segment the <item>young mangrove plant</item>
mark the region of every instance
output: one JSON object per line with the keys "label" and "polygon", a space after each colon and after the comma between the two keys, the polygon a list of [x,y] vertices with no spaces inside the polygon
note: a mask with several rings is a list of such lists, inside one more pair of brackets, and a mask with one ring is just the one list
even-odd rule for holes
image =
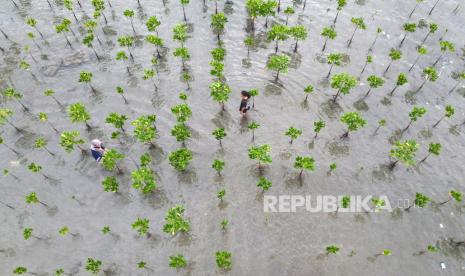
{"label": "young mangrove plant", "polygon": [[171,130],[171,135],[176,138],[177,143],[178,142],[182,142],[184,146],[185,141],[187,140],[191,137],[191,133],[189,129],[186,125],[182,124],[176,124]]}
{"label": "young mangrove plant", "polygon": [[225,109],[225,102],[227,102],[229,98],[231,91],[231,89],[227,84],[220,81],[217,81],[210,84],[210,94],[214,101],[218,102],[221,106],[222,111],[226,110]]}
{"label": "young mangrove plant", "polygon": [[132,228],[137,231],[140,236],[147,235],[149,235],[148,230],[149,232],[149,226],[150,222],[149,219],[145,218],[137,218],[135,222],[131,225]]}
{"label": "young mangrove plant", "polygon": [[176,118],[177,122],[180,123],[184,124],[185,123],[189,120],[192,115],[192,112],[188,104],[184,103],[183,104],[179,104],[171,108],[171,111]]}
{"label": "young mangrove plant", "polygon": [[92,43],[94,39],[94,34],[92,33],[87,33],[85,37],[83,38],[82,43],[86,46],[92,49],[98,61],[100,62],[101,60],[94,47]]}
{"label": "young mangrove plant", "polygon": [[286,55],[282,54],[283,55],[275,55],[271,56],[267,63],[267,69],[271,70],[276,72],[275,82],[279,81],[279,77],[280,73],[287,73],[290,62],[290,58]]}
{"label": "young mangrove plant", "polygon": [[314,130],[315,134],[314,138],[315,140],[318,136],[318,135],[322,129],[326,126],[324,121],[320,120],[319,121],[315,121],[313,124],[314,126]]}
{"label": "young mangrove plant", "polygon": [[385,82],[384,79],[375,75],[370,75],[367,79],[368,85],[369,83],[369,88],[367,92],[364,97],[365,98],[369,95],[372,89],[378,88],[382,86],[383,86],[384,82]]}
{"label": "young mangrove plant", "polygon": [[13,99],[17,101],[20,104],[24,111],[29,111],[29,108],[20,100],[24,97],[23,96],[20,92],[15,89],[11,87],[7,87],[9,88],[4,89],[2,95],[8,100]]}
{"label": "young mangrove plant", "polygon": [[118,160],[123,159],[124,159],[125,155],[121,154],[121,153],[114,149],[108,149],[110,150],[106,150],[104,155],[103,156],[102,160],[102,164],[105,169],[109,171],[113,171],[116,167],[118,173],[122,173],[121,167],[120,169],[117,164]]}
{"label": "young mangrove plant", "polygon": [[343,54],[341,53],[332,53],[328,55],[327,59],[326,59],[328,64],[330,64],[330,70],[329,70],[327,75],[326,78],[329,79],[331,73],[334,65],[339,66],[340,66],[343,58]]}
{"label": "young mangrove plant", "polygon": [[450,94],[456,90],[456,89],[463,80],[465,80],[465,71],[457,73],[456,74],[456,84],[452,87],[453,88],[449,90],[448,94]]}
{"label": "young mangrove plant", "polygon": [[369,63],[370,65],[373,61],[373,56],[369,55],[367,55],[364,66],[363,67],[359,75],[359,78],[357,79],[360,79],[366,68]]}
{"label": "young mangrove plant", "polygon": [[187,69],[186,63],[191,57],[188,48],[184,47],[175,48],[175,49],[172,55],[181,59],[183,71],[186,71]]}
{"label": "young mangrove plant", "polygon": [[421,43],[421,45],[423,45],[431,34],[434,34],[438,29],[438,24],[437,24],[433,22],[432,22],[430,23],[429,24],[429,30],[427,34]]}
{"label": "young mangrove plant", "polygon": [[151,16],[147,19],[146,24],[146,26],[149,32],[155,32],[158,36],[158,29],[157,29],[161,24],[161,23],[156,16]]}
{"label": "young mangrove plant", "polygon": [[169,154],[169,162],[171,166],[175,169],[179,171],[183,171],[186,169],[193,157],[191,151],[185,148],[181,148],[175,151],[174,151]]}
{"label": "young mangrove plant", "polygon": [[127,35],[122,35],[124,36],[120,36],[117,40],[121,48],[122,47],[126,47],[130,55],[131,60],[134,60],[134,57],[131,51],[132,46],[133,48],[134,42],[134,37]]}
{"label": "young mangrove plant", "polygon": [[91,127],[88,122],[90,119],[90,114],[88,113],[84,104],[78,102],[78,103],[71,104],[68,108],[68,116],[71,122],[74,123],[84,123],[86,126],[88,130],[92,128]]}
{"label": "young mangrove plant", "polygon": [[260,177],[259,182],[258,180],[257,187],[258,187],[262,189],[262,192],[264,192],[268,190],[272,187],[272,182],[264,177]]}
{"label": "young mangrove plant", "polygon": [[259,93],[258,89],[251,89],[248,91],[251,97],[252,101],[252,109],[256,108],[255,107],[255,99],[254,101],[255,97],[256,97],[260,94]]}
{"label": "young mangrove plant", "polygon": [[393,95],[397,88],[404,85],[408,83],[408,81],[407,77],[405,73],[399,73],[398,77],[397,78],[395,87],[393,88],[389,94],[389,96],[393,96]]}
{"label": "young mangrove plant", "polygon": [[13,274],[17,275],[21,275],[27,273],[28,273],[28,271],[26,267],[19,266],[15,268],[12,272]]}
{"label": "young mangrove plant", "polygon": [[336,38],[337,34],[333,26],[329,26],[331,27],[326,27],[322,30],[321,34],[325,39],[324,44],[322,48],[322,52],[324,52],[325,51],[328,40],[329,39],[333,40]]}
{"label": "young mangrove plant", "polygon": [[179,254],[177,255],[175,255],[169,256],[169,265],[170,267],[178,269],[179,268],[183,268],[187,266],[187,262],[184,257],[183,255]]}
{"label": "young mangrove plant", "polygon": [[173,40],[178,41],[181,45],[181,47],[184,47],[184,43],[186,42],[188,37],[187,32],[187,25],[183,23],[180,23],[175,25],[172,31],[173,31]]}
{"label": "young mangrove plant", "polygon": [[143,73],[144,73],[142,77],[143,80],[149,80],[149,78],[154,86],[155,90],[159,89],[158,88],[153,79],[154,79],[155,75],[155,71],[153,69],[149,68],[146,69],[145,68]]}
{"label": "young mangrove plant", "polygon": [[[119,51],[116,53],[115,60],[120,61],[122,61],[124,64],[129,58],[127,56],[125,51]],[[130,70],[128,65],[126,65],[126,70],[128,74],[130,74]]]}
{"label": "young mangrove plant", "polygon": [[94,275],[96,275],[100,273],[101,268],[100,268],[102,263],[100,260],[91,258],[88,258],[86,264],[85,269],[89,272]]}
{"label": "young mangrove plant", "polygon": [[427,110],[425,108],[421,107],[414,106],[409,114],[409,116],[410,120],[408,125],[401,131],[404,132],[410,127],[412,123],[417,121],[419,118],[423,117]]}
{"label": "young mangrove plant", "polygon": [[73,48],[72,45],[68,39],[66,33],[70,32],[70,28],[71,22],[70,20],[65,18],[66,19],[63,19],[61,23],[57,25],[55,25],[55,30],[57,34],[58,34],[62,33],[67,43],[70,47],[71,48]]}
{"label": "young mangrove plant", "polygon": [[81,71],[79,75],[79,83],[84,83],[88,85],[91,90],[91,91],[95,91],[91,83],[93,76],[94,75],[90,72],[86,71]]}
{"label": "young mangrove plant", "polygon": [[414,207],[421,208],[422,208],[426,206],[431,200],[431,199],[423,194],[417,192],[415,196],[414,204],[410,205],[406,208],[403,210],[408,211],[409,211],[411,207],[416,206]]}
{"label": "young mangrove plant", "polygon": [[270,155],[271,151],[271,147],[267,144],[262,144],[264,145],[253,146],[248,149],[248,155],[251,160],[257,160],[258,162],[258,168],[261,169],[261,164],[268,164],[272,162],[272,159]]}
{"label": "young mangrove plant", "polygon": [[131,123],[134,127],[134,137],[138,140],[143,143],[149,143],[154,146],[153,141],[157,136],[157,132],[155,127],[156,115],[144,115],[146,116],[141,116],[135,120]]}
{"label": "young mangrove plant", "polygon": [[219,141],[220,147],[222,144],[222,139],[227,136],[227,135],[224,128],[216,128],[212,133],[212,134],[215,138],[215,139]]}
{"label": "young mangrove plant", "polygon": [[25,196],[25,202],[28,204],[32,204],[39,203],[45,207],[48,208],[49,206],[45,203],[39,200],[36,193],[35,192],[31,192]]}
{"label": "young mangrove plant", "polygon": [[419,146],[417,142],[414,140],[408,140],[401,142],[402,141],[397,141],[390,151],[390,156],[395,159],[395,160],[390,163],[389,167],[392,171],[398,163],[399,161],[403,163],[407,166],[413,166],[415,163],[415,156]]}
{"label": "young mangrove plant", "polygon": [[383,31],[380,27],[377,27],[376,31],[376,35],[374,40],[370,47],[369,46],[368,52],[370,53],[372,52],[375,45],[378,39],[380,33],[384,32]]}
{"label": "young mangrove plant", "polygon": [[223,34],[225,29],[225,25],[228,21],[228,19],[225,15],[224,13],[217,13],[211,16],[211,25],[215,34],[217,35],[218,44],[222,44],[220,43],[221,39],[221,34]]}
{"label": "young mangrove plant", "polygon": [[335,212],[336,215],[341,207],[344,209],[348,208],[350,206],[351,200],[350,196],[343,196],[340,201],[341,202],[338,202],[336,211]]}
{"label": "young mangrove plant", "polygon": [[399,48],[401,48],[406,38],[408,33],[412,33],[416,31],[417,24],[408,22],[403,25],[403,29],[405,32],[405,33],[399,45]]}
{"label": "young mangrove plant", "polygon": [[294,8],[292,6],[288,6],[284,11],[284,13],[286,17],[286,26],[287,26],[289,21],[289,17],[293,15],[295,12]]}
{"label": "young mangrove plant", "polygon": [[221,176],[221,172],[223,171],[225,165],[225,161],[217,159],[216,158],[213,162],[211,167],[217,172],[219,176]]}
{"label": "young mangrove plant", "polygon": [[390,68],[393,62],[400,59],[402,56],[402,52],[399,50],[397,50],[393,48],[390,51],[389,56],[391,60],[384,72],[383,75],[387,75],[386,74]]}
{"label": "young mangrove plant", "polygon": [[437,59],[433,64],[433,66],[436,66],[437,64],[442,58],[446,52],[453,52],[455,51],[455,47],[453,43],[449,41],[444,40],[440,40],[442,41],[439,41],[441,53],[440,55]]}
{"label": "young mangrove plant", "polygon": [[244,43],[247,48],[247,55],[248,59],[250,55],[250,49],[255,45],[255,41],[253,37],[252,36],[248,36],[244,39]]}
{"label": "young mangrove plant", "polygon": [[427,49],[425,47],[421,46],[417,48],[418,55],[417,56],[414,62],[409,69],[409,72],[411,72],[411,71],[417,63],[421,56],[427,54]]}
{"label": "young mangrove plant", "polygon": [[327,246],[326,249],[326,255],[335,254],[337,254],[340,250],[340,248],[339,247],[334,245],[329,245],[331,246]]}
{"label": "young mangrove plant", "polygon": [[451,105],[446,105],[445,108],[445,112],[443,116],[432,126],[434,128],[438,126],[441,121],[445,118],[450,118],[455,114],[455,110],[453,106]]}
{"label": "young mangrove plant", "polygon": [[358,29],[364,30],[367,28],[365,23],[363,17],[353,17],[352,16],[351,21],[355,26],[354,32],[353,32],[351,37],[349,41],[348,42],[347,48],[350,48],[351,44],[352,44],[353,40],[355,34]]}
{"label": "young mangrove plant", "polygon": [[336,103],[337,99],[341,93],[345,95],[349,94],[351,89],[355,87],[358,83],[357,79],[347,73],[339,73],[339,74],[332,75],[330,84],[333,89],[337,89],[337,93],[333,96],[333,103]]}
{"label": "young mangrove plant", "polygon": [[176,205],[176,206],[169,209],[166,215],[165,220],[165,224],[163,227],[163,231],[166,233],[173,235],[173,236],[179,232],[188,232],[190,229],[190,224],[188,220],[183,217],[185,209],[182,205]]}
{"label": "young mangrove plant", "polygon": [[164,45],[163,41],[164,40],[159,37],[155,35],[150,34],[146,36],[145,39],[147,42],[155,46],[156,48],[157,58],[161,58],[162,57],[160,51],[160,50],[163,46]]}
{"label": "young mangrove plant", "polygon": [[221,230],[224,232],[226,232],[228,227],[229,222],[228,221],[227,219],[223,219],[220,223]]}
{"label": "young mangrove plant", "polygon": [[116,178],[112,176],[108,176],[104,178],[102,182],[103,190],[106,192],[110,192],[117,193],[118,191],[119,184]]}
{"label": "young mangrove plant", "polygon": [[255,122],[252,122],[248,124],[247,127],[248,129],[252,131],[252,141],[254,141],[255,137],[255,130],[259,128],[260,126],[261,125]]}
{"label": "young mangrove plant", "polygon": [[421,160],[420,160],[419,164],[423,163],[429,156],[433,154],[433,155],[438,156],[440,153],[442,147],[440,143],[430,143],[429,146],[428,150],[428,154]]}
{"label": "young mangrove plant", "polygon": [[337,4],[338,4],[337,8],[337,12],[335,17],[333,21],[333,26],[335,27],[338,17],[340,12],[346,4],[348,2],[345,0],[337,0]]}
{"label": "young mangrove plant", "polygon": [[418,93],[423,87],[427,81],[434,82],[439,78],[439,75],[434,67],[425,67],[422,73],[424,80],[416,92]]}
{"label": "young mangrove plant", "polygon": [[278,46],[279,41],[284,41],[288,39],[289,38],[290,30],[288,26],[279,24],[275,24],[268,33],[268,39],[271,41],[275,41],[275,55],[278,51]]}
{"label": "young mangrove plant", "polygon": [[290,144],[292,144],[295,139],[296,139],[302,134],[302,130],[296,128],[292,126],[288,128],[288,129],[285,133],[286,136],[290,137]]}
{"label": "young mangrove plant", "polygon": [[449,199],[445,201],[438,204],[439,205],[443,205],[451,201],[451,200],[455,200],[458,203],[462,202],[462,197],[463,197],[462,193],[459,192],[454,190],[451,190],[449,193]]}
{"label": "young mangrove plant", "polygon": [[43,137],[39,137],[35,139],[33,147],[36,149],[45,149],[50,155],[55,156],[55,154],[48,149],[47,144],[48,146],[48,141]]}
{"label": "young mangrove plant", "polygon": [[379,120],[378,121],[378,125],[373,134],[374,135],[376,135],[381,127],[387,126],[386,125],[387,123],[385,119],[381,119]]}
{"label": "young mangrove plant", "polygon": [[312,92],[313,94],[314,88],[312,85],[309,85],[304,88],[304,92],[306,95],[305,100],[303,101],[307,102],[308,101],[308,97]]}
{"label": "young mangrove plant", "polygon": [[349,132],[358,130],[360,128],[366,125],[366,121],[361,115],[359,112],[346,112],[341,116],[340,120],[347,125],[347,131],[340,138],[344,138],[349,136]]}
{"label": "young mangrove plant", "polygon": [[74,237],[76,237],[79,235],[76,233],[70,232],[68,227],[66,226],[63,227],[58,230],[58,233],[62,236],[67,236],[65,235],[69,234]]}
{"label": "young mangrove plant", "polygon": [[37,22],[36,19],[35,19],[31,17],[27,17],[26,20],[26,24],[33,28],[38,32],[41,37],[41,38],[45,40],[44,36],[43,35],[39,30],[37,26]]}
{"label": "young mangrove plant", "polygon": [[304,156],[297,156],[294,162],[294,168],[298,170],[300,170],[299,177],[300,178],[302,178],[302,173],[303,175],[304,170],[310,171],[314,171],[315,167],[315,162],[313,158],[312,157]]}
{"label": "young mangrove plant", "polygon": [[77,131],[65,131],[60,134],[60,143],[59,143],[67,153],[69,153],[73,151],[75,146],[78,147],[83,153],[85,150],[79,146],[84,143],[84,140],[80,137],[80,133]]}
{"label": "young mangrove plant", "polygon": [[222,202],[226,194],[226,190],[224,189],[222,189],[218,191],[217,194],[217,198]]}
{"label": "young mangrove plant", "polygon": [[130,20],[131,26],[135,35],[136,35],[136,33],[133,22],[133,18],[135,14],[135,12],[134,11],[130,9],[125,9],[123,13],[124,17],[128,18]]}
{"label": "young mangrove plant", "polygon": [[151,170],[148,166],[142,165],[142,167],[138,168],[138,169],[131,172],[132,183],[132,187],[136,189],[141,191],[144,194],[148,194],[155,190],[157,187],[156,181],[155,179],[155,175],[152,169]]}
{"label": "young mangrove plant", "polygon": [[216,259],[216,263],[218,267],[218,268],[222,269],[227,270],[231,269],[232,265],[232,255],[230,252],[224,251],[218,251],[215,253]]}

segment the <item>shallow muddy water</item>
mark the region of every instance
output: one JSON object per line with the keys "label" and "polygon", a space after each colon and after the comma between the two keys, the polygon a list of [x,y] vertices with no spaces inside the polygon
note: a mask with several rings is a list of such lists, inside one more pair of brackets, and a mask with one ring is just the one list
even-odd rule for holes
{"label": "shallow muddy water", "polygon": [[[187,101],[194,113],[188,123],[193,137],[185,144],[193,153],[193,159],[186,172],[179,173],[170,166],[167,155],[181,146],[169,133],[177,121],[169,109],[179,102],[178,93],[187,89],[181,78],[182,62],[171,53],[178,44],[172,40],[172,27],[183,20],[181,7],[177,0],[168,2],[140,0],[142,8],[134,1],[111,1],[112,7],[106,6],[107,25],[101,20],[96,30],[103,44],[93,43],[101,59],[99,63],[93,52],[68,34],[73,49],[68,48],[63,35],[56,34],[53,26],[64,16],[73,21],[71,27],[80,41],[84,31],[59,1],[53,2],[51,10],[45,0],[17,0],[19,10],[10,1],[0,0],[0,27],[10,38],[1,37],[0,89],[12,85],[24,95],[22,101],[31,111],[23,112],[18,102],[1,99],[1,105],[15,111],[10,121],[23,130],[19,132],[7,124],[0,127],[6,145],[19,151],[20,158],[4,145],[0,146],[0,168],[9,170],[10,174],[2,177],[0,200],[13,206],[14,210],[0,204],[0,275],[9,275],[16,266],[25,266],[32,272],[51,276],[58,267],[75,275],[89,275],[84,266],[88,257],[100,259],[106,275],[356,275],[463,275],[465,271],[465,248],[452,242],[465,240],[465,204],[452,202],[438,207],[413,208],[410,212],[350,213],[329,214],[300,211],[293,213],[263,213],[263,196],[256,184],[259,178],[256,162],[248,158],[247,149],[254,144],[269,144],[272,148],[272,164],[266,165],[262,173],[274,185],[265,195],[386,195],[395,208],[398,199],[413,199],[418,191],[438,202],[447,200],[450,189],[465,192],[463,164],[465,149],[463,120],[465,89],[462,83],[452,94],[447,93],[456,83],[453,73],[465,70],[465,6],[461,1],[441,0],[432,14],[427,16],[435,1],[429,0],[420,4],[409,20],[408,16],[416,1],[349,0],[338,16],[336,26],[337,38],[328,42],[325,52],[321,52],[324,40],[320,34],[323,28],[332,24],[336,11],[336,1],[308,1],[304,11],[300,2],[281,1],[282,8],[293,4],[297,12],[289,18],[289,25],[302,24],[309,29],[308,39],[299,43],[298,53],[293,54],[293,39],[280,43],[280,53],[288,54],[292,60],[288,74],[281,74],[279,83],[274,82],[274,74],[266,69],[266,61],[274,52],[274,43],[267,43],[264,17],[257,20],[255,34],[258,43],[251,51],[249,60],[243,41],[250,31],[244,1],[217,2],[229,19],[223,39],[226,50],[225,77],[233,92],[224,112],[210,97],[210,50],[216,47],[216,36],[210,28],[210,16],[215,12],[214,1],[193,1],[185,9],[191,31],[186,44],[192,55],[187,63],[193,78]],[[60,131],[79,130],[86,143],[97,136],[110,148],[115,148],[127,156],[120,164],[124,174],[118,175],[120,194],[103,192],[101,182],[104,177],[115,174],[106,171],[88,155],[81,155],[79,149],[67,154],[59,145],[59,136],[46,124],[37,119],[38,112],[47,112],[51,123]],[[425,107],[428,112],[404,133],[403,139],[416,139],[420,145],[417,160],[427,155],[429,142],[442,143],[441,155],[428,158],[421,166],[408,169],[400,163],[392,173],[388,168],[390,147],[396,132],[409,124],[408,114],[414,105]],[[118,140],[110,138],[113,127],[104,121],[110,111],[128,115],[127,133],[132,135],[131,121],[142,115],[157,114],[157,147],[148,147],[126,134]],[[417,56],[416,48],[428,32],[427,26],[409,33],[402,46],[402,59],[394,62],[385,77],[385,85],[373,90],[365,100],[360,100],[367,91],[366,79],[370,74],[382,75],[389,62],[389,50],[398,46],[404,34],[402,24],[409,22],[438,22],[439,30],[425,41],[428,52],[409,73],[407,72]],[[334,66],[332,73],[347,72],[358,77],[365,62],[368,49],[374,40],[378,26],[383,29],[372,51],[373,62],[367,66],[359,85],[333,105],[328,102],[336,92],[325,78],[330,67],[325,62],[327,53],[340,52],[346,54],[342,66]],[[144,21],[154,14],[160,19],[159,35],[165,42],[165,58],[158,67],[157,92],[149,80],[142,80],[143,68],[149,68],[154,48],[142,39],[148,33]],[[158,189],[148,197],[131,187],[130,172],[136,168],[132,160],[148,151],[153,158],[152,169],[157,173]],[[190,232],[172,237],[162,231],[167,210],[177,204],[184,205],[191,224]],[[58,100],[64,105],[82,101],[91,114],[91,130],[87,132],[85,124],[72,124],[63,110],[52,98],[43,96],[44,89],[54,89]],[[138,39],[133,50],[134,62],[121,63],[113,58],[120,49],[116,39],[123,34],[133,35],[133,30],[123,11],[129,8],[135,10],[134,25]],[[455,43],[455,52],[446,53],[436,66],[440,76],[436,82],[427,82],[420,93],[414,93],[423,81],[422,70],[433,63],[441,53],[438,40],[442,37]],[[339,120],[340,114],[358,109],[367,121],[367,126],[341,140],[345,127]],[[238,113],[240,90],[258,88],[260,94],[255,100],[255,109],[243,120]],[[301,182],[293,165],[296,155],[309,155],[315,159],[315,172],[305,172]],[[215,251],[231,251],[233,266],[229,272],[220,271],[215,264]],[[150,238],[137,236],[131,225],[137,217],[150,219]],[[354,28],[350,18],[364,16],[367,30],[357,30],[351,48],[346,47]],[[169,256],[182,253],[188,262],[188,268],[177,270],[169,267]],[[75,4],[75,12],[79,20],[92,14],[91,1],[81,1],[82,8]],[[81,70],[92,71],[94,92],[78,81]],[[393,97],[388,97],[400,72],[408,73],[409,83],[397,89]],[[291,145],[284,132],[292,125],[303,130],[303,134]],[[32,147],[37,137],[45,137],[54,156]],[[26,204],[23,197],[31,191],[51,207]],[[435,129],[431,126],[443,115],[446,104],[454,105],[456,112],[453,117],[444,119]],[[224,127],[227,133],[222,148],[210,133],[217,127]],[[214,158],[224,159],[227,163],[221,178],[210,166]],[[327,125],[313,142],[313,122],[322,119]],[[45,39],[23,22],[27,16],[34,17]],[[253,143],[246,124],[252,121],[261,123]],[[48,179],[27,169],[30,162],[39,163]],[[32,227],[38,239],[23,240],[24,227]],[[303,88],[312,83],[316,90],[305,104]],[[327,245],[339,245],[338,255],[324,256]],[[59,236],[58,229],[66,225],[75,236]],[[225,201],[220,204],[215,194],[222,188],[226,189]],[[118,85],[124,88],[128,104],[114,91]],[[18,69],[21,58],[32,65],[28,71]],[[224,233],[220,228],[221,219],[229,219],[229,229]],[[283,11],[269,22],[286,23]],[[373,135],[379,120],[385,118],[388,124]],[[441,251],[424,253],[428,244],[437,245]],[[374,257],[385,248],[393,251],[391,256]],[[34,31],[39,48],[25,35]],[[143,259],[150,269],[140,270],[136,264]],[[337,170],[328,175],[329,164],[337,162]],[[104,236],[100,229],[109,225],[112,233]],[[31,56],[22,50],[25,44],[31,46]]]}

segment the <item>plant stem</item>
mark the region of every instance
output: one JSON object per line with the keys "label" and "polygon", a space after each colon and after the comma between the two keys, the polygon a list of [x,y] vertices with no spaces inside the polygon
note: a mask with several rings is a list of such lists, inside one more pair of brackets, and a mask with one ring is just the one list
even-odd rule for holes
{"label": "plant stem", "polygon": [[14,210],[15,208],[12,206],[2,201],[0,201],[0,204],[2,204],[7,207]]}
{"label": "plant stem", "polygon": [[444,116],[443,116],[431,127],[435,128],[436,128],[436,127],[444,118]]}
{"label": "plant stem", "polygon": [[414,62],[409,69],[409,72],[411,72],[411,71],[414,67],[418,61],[420,57],[420,55],[418,55]]}
{"label": "plant stem", "polygon": [[460,83],[461,82],[457,82],[454,86],[448,93],[449,94],[453,93]]}
{"label": "plant stem", "polygon": [[407,36],[407,33],[405,33],[404,36],[399,45],[399,48],[401,48]]}
{"label": "plant stem", "polygon": [[328,38],[327,36],[325,39],[325,40],[322,50],[322,52],[324,52],[327,44]]}
{"label": "plant stem", "polygon": [[389,165],[389,169],[392,171],[395,167],[399,161],[400,160],[398,160],[391,162]]}
{"label": "plant stem", "polygon": [[351,44],[353,40],[353,38],[358,28],[357,26],[356,26],[352,35],[347,46],[347,48],[350,48]]}
{"label": "plant stem", "polygon": [[431,9],[428,14],[430,16],[433,12],[433,11],[438,3],[440,1],[438,0],[437,0],[434,5]]}
{"label": "plant stem", "polygon": [[433,64],[433,67],[435,67],[442,57],[443,55],[442,53],[438,58]]}
{"label": "plant stem", "polygon": [[326,79],[329,79],[331,72],[333,68],[334,64],[331,64],[330,69],[326,77]]}
{"label": "plant stem", "polygon": [[388,71],[391,66],[393,61],[391,60],[388,66],[385,70],[383,74],[385,75]]}
{"label": "plant stem", "polygon": [[426,82],[426,78],[421,85],[417,90],[416,93],[417,93],[422,89]]}
{"label": "plant stem", "polygon": [[449,199],[443,202],[437,204],[439,205],[443,205],[447,203],[452,200],[452,197],[449,198]]}
{"label": "plant stem", "polygon": [[419,163],[421,164],[422,163],[431,155],[431,153],[427,153],[429,154],[427,155],[421,160],[420,161]]}
{"label": "plant stem", "polygon": [[409,20],[415,11],[417,7],[419,2],[417,2],[415,6],[409,15]]}
{"label": "plant stem", "polygon": [[389,94],[391,97],[393,95],[395,91],[398,87],[398,85],[396,85]]}

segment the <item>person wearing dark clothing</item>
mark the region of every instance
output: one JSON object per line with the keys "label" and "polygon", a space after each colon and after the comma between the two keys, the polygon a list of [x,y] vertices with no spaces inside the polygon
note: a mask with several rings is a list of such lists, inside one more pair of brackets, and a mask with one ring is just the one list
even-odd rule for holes
{"label": "person wearing dark clothing", "polygon": [[246,114],[249,109],[250,111],[250,105],[249,101],[251,96],[249,92],[245,91],[241,91],[241,101],[239,110],[242,116]]}
{"label": "person wearing dark clothing", "polygon": [[90,146],[91,153],[94,159],[98,162],[102,159],[104,154],[105,154],[105,148],[103,144],[100,140],[96,139],[95,139],[91,141],[91,148]]}

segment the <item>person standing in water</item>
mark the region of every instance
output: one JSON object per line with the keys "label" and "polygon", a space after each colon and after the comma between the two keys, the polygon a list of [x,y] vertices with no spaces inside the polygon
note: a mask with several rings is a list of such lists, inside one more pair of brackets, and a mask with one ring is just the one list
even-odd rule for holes
{"label": "person standing in water", "polygon": [[98,139],[93,139],[91,142],[91,148],[90,146],[91,153],[94,159],[98,162],[102,159],[105,153],[105,147],[102,142]]}
{"label": "person standing in water", "polygon": [[249,92],[243,90],[242,92],[241,90],[241,101],[239,111],[243,116],[246,115],[247,111],[250,110],[250,104],[249,102],[251,95]]}

